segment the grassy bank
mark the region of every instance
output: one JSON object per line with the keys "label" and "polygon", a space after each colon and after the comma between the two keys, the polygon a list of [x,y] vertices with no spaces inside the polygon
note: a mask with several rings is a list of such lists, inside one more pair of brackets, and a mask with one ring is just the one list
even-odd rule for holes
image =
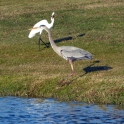
{"label": "grassy bank", "polygon": [[[79,0],[75,2],[75,0],[42,0],[42,3],[38,0],[15,0],[17,1],[11,0],[7,1],[1,0],[0,11],[1,11],[0,16],[0,95],[2,96],[9,95],[31,97],[51,97],[58,98],[61,100],[73,100],[84,101],[90,103],[108,103],[115,104],[124,105],[124,31],[124,14],[123,10],[124,8],[124,4],[123,0],[110,0],[106,1],[100,0]],[[57,42],[57,46],[66,45],[79,47],[84,49],[92,53],[94,57],[92,61],[76,61],[74,64],[75,71],[75,75],[71,78],[69,75],[71,71],[70,65],[56,54],[51,47],[47,48],[44,48],[44,45],[41,45],[41,51],[38,51],[38,46],[37,42],[38,38],[38,35],[31,39],[27,38],[29,33],[28,29],[32,27],[34,24],[42,19],[47,19],[50,23],[50,16],[54,10],[56,14],[54,26],[52,30],[53,39],[61,42]],[[47,33],[44,31],[42,35],[43,40],[49,43]]]}

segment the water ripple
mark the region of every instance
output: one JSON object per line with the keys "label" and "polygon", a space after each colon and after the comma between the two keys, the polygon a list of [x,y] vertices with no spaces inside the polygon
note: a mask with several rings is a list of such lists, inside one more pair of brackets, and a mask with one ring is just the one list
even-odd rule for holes
{"label": "water ripple", "polygon": [[93,123],[97,124],[100,123],[107,124],[105,123],[114,124],[123,124],[124,122],[124,110],[122,109],[118,109],[117,106],[111,105],[96,105],[77,102],[63,102],[52,99],[47,99],[29,98],[9,97],[0,97],[0,124],[84,124],[82,123],[88,124]]}

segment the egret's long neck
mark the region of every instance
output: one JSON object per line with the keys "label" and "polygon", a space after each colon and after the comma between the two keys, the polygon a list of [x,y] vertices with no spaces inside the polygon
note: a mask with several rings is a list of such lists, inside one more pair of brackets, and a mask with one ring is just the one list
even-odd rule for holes
{"label": "egret's long neck", "polygon": [[50,28],[53,26],[54,22],[54,18],[52,16],[51,19]]}

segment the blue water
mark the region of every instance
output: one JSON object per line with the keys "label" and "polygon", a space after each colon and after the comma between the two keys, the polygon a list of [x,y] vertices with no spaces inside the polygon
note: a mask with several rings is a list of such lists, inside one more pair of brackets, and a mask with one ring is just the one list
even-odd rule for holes
{"label": "blue water", "polygon": [[103,105],[96,105],[83,103],[75,102],[62,102],[57,100],[51,99],[47,99],[29,98],[9,97],[0,97],[0,124],[88,124],[92,123],[97,124],[101,123],[106,124],[124,124],[124,110],[122,109],[118,109],[118,107],[113,105],[107,105],[109,106]]}

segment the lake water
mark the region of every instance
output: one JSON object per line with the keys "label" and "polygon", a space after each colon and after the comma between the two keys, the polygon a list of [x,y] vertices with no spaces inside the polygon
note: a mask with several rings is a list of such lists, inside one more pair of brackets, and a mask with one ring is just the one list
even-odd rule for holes
{"label": "lake water", "polygon": [[78,102],[63,102],[53,99],[49,99],[29,98],[9,97],[0,97],[0,124],[88,124],[92,123],[96,124],[100,123],[107,124],[124,124],[124,110],[122,109],[118,109],[118,107],[113,105],[101,105],[89,104]]}

